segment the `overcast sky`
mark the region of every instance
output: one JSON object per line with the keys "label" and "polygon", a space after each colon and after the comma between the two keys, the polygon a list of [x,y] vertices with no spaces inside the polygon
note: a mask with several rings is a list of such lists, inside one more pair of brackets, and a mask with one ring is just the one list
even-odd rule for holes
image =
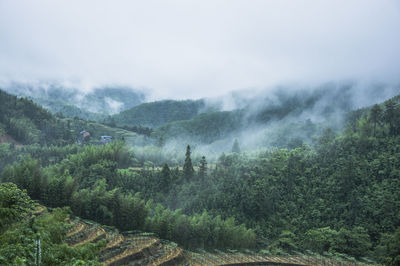
{"label": "overcast sky", "polygon": [[21,82],[54,81],[89,89],[95,86],[117,84],[151,89],[153,98],[194,98],[220,95],[233,90],[255,88],[263,88],[284,83],[307,83],[348,80],[400,82],[400,0],[321,1],[267,0],[220,1],[216,0],[182,1],[160,0],[156,1],[44,0],[0,0],[0,82],[16,81]]}

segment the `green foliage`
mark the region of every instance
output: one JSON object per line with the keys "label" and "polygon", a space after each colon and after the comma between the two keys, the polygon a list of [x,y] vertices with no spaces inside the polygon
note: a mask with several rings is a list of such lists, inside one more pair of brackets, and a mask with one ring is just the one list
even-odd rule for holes
{"label": "green foliage", "polygon": [[[18,163],[5,168],[2,174],[2,180],[15,182],[21,188],[27,189],[28,194],[51,207],[70,206],[74,214],[125,230],[145,230],[154,232],[161,237],[175,241],[188,248],[235,248],[257,247],[272,253],[292,253],[310,250],[321,253],[327,252],[337,254],[342,253],[359,258],[368,256],[382,263],[396,264],[398,259],[398,233],[400,201],[400,160],[399,111],[397,100],[355,114],[348,127],[340,134],[328,128],[319,138],[313,140],[310,133],[309,145],[295,139],[291,142],[277,142],[277,146],[289,149],[272,149],[255,154],[237,153],[223,155],[207,169],[205,159],[194,161],[196,165],[200,161],[199,171],[194,175],[190,146],[187,147],[185,164],[183,168],[171,168],[166,164],[161,168],[157,166],[168,161],[160,154],[161,147],[145,147],[141,150],[135,150],[135,161],[121,142],[103,146],[89,146],[75,150],[71,148],[73,154],[66,156],[68,149],[55,151],[56,160],[50,160],[50,149],[43,149],[43,161],[39,161],[41,149],[31,147],[32,158],[19,159]],[[215,116],[216,121],[227,114],[207,113],[189,121],[174,122],[178,127],[199,120],[199,134],[203,134],[200,126],[208,126],[206,116]],[[285,128],[281,132],[302,128],[306,133],[308,127],[315,129],[315,125],[308,121]],[[1,155],[6,161],[17,156],[11,145],[7,144],[0,147],[7,155]],[[204,129],[204,136],[210,140],[222,132],[217,129]],[[172,152],[168,164],[177,165],[177,156]],[[234,122],[224,121],[234,128],[239,124],[240,118]],[[119,170],[134,165],[142,168]],[[282,115],[294,111],[283,110]],[[219,132],[214,135],[208,132]]]}
{"label": "green foliage", "polygon": [[370,238],[367,231],[361,226],[357,226],[351,229],[353,230],[348,230],[341,227],[333,241],[331,249],[340,253],[345,253],[350,254],[358,258],[359,258],[365,254],[367,250],[370,250],[371,246]]}
{"label": "green foliage", "polygon": [[30,197],[34,199],[40,199],[43,193],[43,189],[47,182],[47,178],[42,172],[38,161],[33,159],[30,157],[26,157],[20,162],[6,167],[1,174],[1,180],[4,182],[14,182],[19,188],[27,190]]}
{"label": "green foliage", "polygon": [[[193,117],[170,122],[165,122],[154,129],[153,135],[158,138],[171,139],[177,138],[196,142],[209,144],[253,127],[258,128],[268,125],[267,135],[265,139],[266,144],[282,147],[294,148],[300,146],[303,141],[311,143],[312,137],[318,136],[320,129],[309,120],[304,123],[290,123],[281,121],[296,119],[306,113],[316,113],[315,116],[326,121],[329,126],[336,128],[341,128],[342,123],[337,121],[338,113],[345,112],[350,110],[350,101],[348,85],[340,86],[334,86],[327,84],[327,85],[314,91],[306,90],[288,93],[283,90],[278,90],[267,95],[262,98],[247,102],[240,98],[240,109],[236,109],[231,111],[220,111],[221,108],[216,108],[207,112],[201,113]],[[331,99],[335,99],[335,105],[327,104]],[[277,126],[271,130],[276,121]]]}
{"label": "green foliage", "polygon": [[125,195],[120,193],[117,189],[107,191],[105,179],[98,181],[89,189],[83,189],[75,192],[72,197],[71,202],[73,212],[77,215],[84,218],[91,219],[103,224],[116,226],[122,230],[142,229],[144,226],[144,221],[148,214],[144,201],[140,199],[139,194],[134,196],[130,194]]}
{"label": "green foliage", "polygon": [[12,143],[4,143],[0,145],[0,172],[6,166],[21,160],[26,157],[30,157],[34,158],[40,162],[41,166],[47,166],[51,164],[59,163],[69,155],[78,153],[78,152],[83,150],[82,146],[76,144],[72,145],[58,146],[42,146],[38,144],[26,145],[22,147],[17,147]]}
{"label": "green foliage", "polygon": [[324,252],[329,251],[335,238],[336,238],[338,234],[339,233],[335,230],[330,229],[332,228],[327,227],[323,228],[311,229],[306,232],[304,236],[304,242],[305,248],[322,254]]}
{"label": "green foliage", "polygon": [[180,138],[184,139],[189,137],[191,141],[196,141],[204,143],[210,143],[217,140],[242,128],[243,124],[244,111],[240,110],[231,111],[202,113],[189,120],[178,121],[166,123],[156,129],[154,135],[158,137],[161,136],[166,139]]}
{"label": "green foliage", "polygon": [[81,247],[70,247],[64,242],[69,225],[64,221],[68,218],[69,209],[54,209],[52,213],[41,214],[38,218],[33,217],[28,220],[24,220],[14,224],[6,231],[0,235],[0,263],[4,265],[14,265],[19,264],[30,265],[34,265],[37,258],[38,251],[36,242],[40,240],[41,245],[40,260],[42,265],[59,265],[72,264],[78,261],[92,265],[101,265],[94,260],[96,260],[98,251],[105,246],[105,241],[101,241],[95,244],[86,244]]}
{"label": "green foliage", "polygon": [[82,119],[64,118],[62,121],[67,124],[69,130],[74,137],[76,141],[80,135],[81,130],[85,130],[90,133],[90,137],[88,139],[85,143],[90,144],[99,144],[100,137],[105,135],[108,136],[112,136],[114,140],[126,142],[130,144],[139,144],[143,142],[149,142],[145,136],[140,136],[132,131],[131,128],[125,129],[117,128],[107,125],[96,122],[83,120]]}
{"label": "green foliage", "polygon": [[35,104],[30,100],[10,95],[1,90],[0,91],[0,123],[4,125],[6,133],[24,144],[40,143],[43,144],[64,144],[72,142],[72,137],[64,124],[58,119],[53,116],[46,110]]}
{"label": "green foliage", "polygon": [[155,214],[147,219],[146,230],[154,232],[161,237],[175,241],[182,244],[187,248],[233,248],[237,249],[244,248],[251,248],[255,246],[256,235],[253,230],[248,229],[243,225],[237,225],[234,218],[222,220],[220,216],[212,217],[205,211],[201,214],[195,214],[192,216],[188,216],[181,214],[181,210],[172,211],[164,208],[159,203],[155,209]]}
{"label": "green foliage", "polygon": [[207,162],[205,156],[202,156],[202,158],[200,162],[199,172],[199,176],[202,180],[203,179],[206,177],[208,168],[207,167]]}
{"label": "green foliage", "polygon": [[40,240],[41,246],[41,251],[40,256],[42,265],[52,265],[71,264],[76,261],[80,261],[94,265],[100,265],[95,262],[99,249],[105,245],[105,241],[92,245],[87,245],[77,248],[73,248],[64,243],[67,231],[71,226],[65,222],[70,212],[68,208],[62,209],[54,209],[52,213],[43,213],[39,217],[29,216],[35,205],[26,192],[19,189],[15,184],[9,183],[0,183],[0,265],[34,265],[35,259],[38,254],[37,245],[37,241]]}
{"label": "green foliage", "polygon": [[193,177],[194,173],[194,169],[192,164],[191,157],[190,145],[188,145],[186,151],[185,157],[185,161],[183,167],[183,173],[186,180],[190,180]]}
{"label": "green foliage", "polygon": [[51,167],[48,169],[53,176],[62,175],[67,171],[76,179],[81,188],[87,188],[94,184],[97,180],[106,179],[109,186],[114,186],[117,178],[118,172],[116,171],[118,167],[123,168],[127,167],[131,162],[131,155],[122,142],[115,142],[110,144],[102,146],[86,146],[82,152],[70,156],[55,167]]}
{"label": "green foliage", "polygon": [[[34,102],[43,106],[52,113],[64,117],[68,117],[72,118],[76,117],[87,120],[102,121],[110,114],[120,111],[120,109],[128,109],[143,102],[145,95],[130,88],[122,87],[112,87],[94,88],[91,92],[83,94],[78,89],[62,87],[56,84],[47,84],[46,88],[39,86],[32,87],[22,84],[16,84],[16,85],[4,88],[9,93],[25,97],[31,97]],[[117,108],[112,105],[116,103],[121,106]]]}
{"label": "green foliage", "polygon": [[0,183],[0,234],[11,225],[16,222],[22,219],[34,206],[33,202],[26,193],[26,192],[19,189],[15,184],[11,183]]}
{"label": "green foliage", "polygon": [[376,128],[378,123],[380,123],[382,114],[382,110],[380,106],[376,104],[372,107],[369,117],[369,120],[372,122],[374,130],[373,135],[375,138],[376,136]]}
{"label": "green foliage", "polygon": [[287,252],[292,252],[298,249],[297,245],[296,244],[296,237],[294,233],[289,231],[284,230],[279,236],[278,239],[273,242],[269,248],[274,254],[284,254]]}
{"label": "green foliage", "polygon": [[[144,192],[145,197],[150,197],[174,208],[182,208],[183,213],[192,214],[205,210],[228,217],[233,216],[250,227],[257,228],[259,243],[264,243],[264,247],[274,253],[286,253],[310,249],[317,252],[344,253],[358,258],[370,255],[381,262],[386,261],[385,245],[382,238],[393,233],[400,221],[396,210],[400,209],[400,200],[399,195],[400,183],[397,177],[400,175],[400,136],[391,134],[389,122],[373,119],[371,113],[364,113],[356,121],[356,126],[349,126],[346,131],[337,135],[333,130],[327,129],[322,136],[314,141],[313,148],[303,144],[297,145],[290,150],[282,149],[270,150],[255,156],[235,153],[221,156],[215,167],[204,180],[190,180],[182,184],[172,183],[169,195],[154,196],[153,183],[147,182],[133,190]],[[140,174],[134,179],[139,181],[144,180],[146,176]],[[392,127],[396,128],[399,124],[394,123]]]}
{"label": "green foliage", "polygon": [[400,228],[398,228],[394,234],[386,244],[386,251],[388,256],[386,259],[389,265],[399,265],[400,263]]}
{"label": "green foliage", "polygon": [[395,102],[391,99],[386,102],[385,103],[384,119],[389,125],[389,134],[394,135],[396,132],[397,127],[395,126],[396,118],[396,113],[398,113],[397,107]]}
{"label": "green foliage", "polygon": [[[74,214],[83,218],[91,219],[103,224],[115,226],[121,230],[150,230],[165,238],[176,241],[187,247],[245,248],[255,246],[255,233],[242,225],[238,226],[233,218],[223,220],[220,216],[213,218],[204,211],[201,215],[187,216],[179,212],[175,212],[160,206],[153,208],[150,202],[146,203],[138,192],[133,194],[129,188],[137,188],[139,184],[135,182],[135,176],[125,176],[117,171],[117,167],[125,167],[130,159],[130,155],[121,143],[114,143],[103,146],[87,146],[80,152],[69,156],[57,164],[43,169],[37,160],[28,157],[13,165],[5,168],[2,174],[3,180],[12,181],[21,187],[27,189],[28,193],[33,197],[52,207],[70,206]],[[153,180],[151,184],[153,191],[168,193],[170,187],[179,183],[179,172],[173,171],[165,164],[163,168],[158,174],[154,175],[149,172],[143,172],[151,175],[145,180]],[[189,232],[187,236],[182,236],[181,231]],[[69,253],[73,251],[63,250],[59,255],[63,252]],[[187,154],[190,160],[190,147]],[[190,164],[192,171],[194,167]],[[88,256],[83,259],[90,259]]]}
{"label": "green foliage", "polygon": [[171,176],[171,172],[169,167],[168,164],[165,163],[162,168],[159,182],[160,186],[160,191],[168,192],[170,184],[172,180]]}
{"label": "green foliage", "polygon": [[204,100],[192,101],[191,100],[181,101],[166,100],[156,102],[144,103],[115,115],[110,118],[115,120],[116,124],[120,126],[136,126],[157,127],[169,122],[193,119],[205,106]]}

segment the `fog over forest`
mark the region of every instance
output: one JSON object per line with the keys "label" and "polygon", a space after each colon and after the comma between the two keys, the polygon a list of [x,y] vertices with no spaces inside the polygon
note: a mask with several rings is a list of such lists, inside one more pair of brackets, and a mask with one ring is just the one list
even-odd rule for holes
{"label": "fog over forest", "polygon": [[400,265],[400,0],[341,0],[337,1],[291,0],[150,0],[146,1],[64,0],[0,0],[0,265],[358,265]]}

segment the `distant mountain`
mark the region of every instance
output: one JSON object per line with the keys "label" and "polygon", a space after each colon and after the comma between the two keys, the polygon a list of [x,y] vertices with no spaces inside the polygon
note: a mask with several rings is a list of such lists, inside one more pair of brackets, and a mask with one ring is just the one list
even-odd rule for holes
{"label": "distant mountain", "polygon": [[189,120],[197,116],[200,112],[205,111],[206,105],[204,100],[186,100],[182,101],[168,100],[160,101],[147,103],[143,103],[128,110],[126,110],[118,114],[111,116],[111,120],[118,126],[135,126],[158,127],[170,122],[185,120]]}
{"label": "distant mountain", "polygon": [[[193,142],[209,144],[221,140],[226,140],[227,144],[233,138],[239,138],[241,143],[250,142],[265,145],[269,144],[283,146],[290,142],[296,145],[305,139],[310,142],[316,135],[321,134],[323,126],[339,130],[349,122],[349,116],[360,117],[361,111],[349,112],[364,106],[392,97],[399,88],[372,87],[363,90],[353,84],[335,84],[331,83],[314,88],[284,88],[279,87],[274,90],[255,93],[233,93],[229,97],[216,99],[186,100],[182,101],[168,100],[137,104],[144,99],[144,95],[127,88],[101,88],[86,94],[81,94],[76,90],[53,86],[44,87],[12,86],[8,88],[15,94],[27,96],[46,107],[54,113],[60,114],[65,117],[78,118],[102,122],[110,126],[101,130],[105,132],[113,132],[112,127],[125,127],[129,130],[135,127],[148,127],[154,140],[159,143],[174,139],[183,139]],[[74,133],[90,127],[85,128],[85,120],[80,123],[74,123],[69,119],[70,126],[77,124]],[[111,114],[120,109],[124,111],[116,114]],[[95,123],[92,131],[100,127]],[[228,105],[230,111],[222,111]],[[377,88],[381,93],[377,94]],[[132,107],[124,110],[128,106]]]}
{"label": "distant mountain", "polygon": [[[229,111],[221,111],[201,113],[190,119],[183,119],[165,123],[154,129],[154,136],[162,140],[175,139],[181,139],[189,142],[212,143],[219,140],[236,138],[242,136],[241,142],[250,142],[256,139],[264,145],[290,146],[295,143],[301,143],[301,141],[311,141],[316,136],[322,134],[324,126],[339,130],[346,125],[348,115],[351,110],[355,109],[359,101],[360,90],[350,84],[339,85],[329,84],[315,89],[277,89],[271,92],[260,93],[252,98],[248,97],[243,101],[238,97],[231,99],[235,105],[242,108]],[[367,91],[373,93],[372,89]]]}
{"label": "distant mountain", "polygon": [[[315,120],[329,119],[329,117],[344,113],[350,110],[351,102],[351,98],[347,96],[345,87],[337,90],[317,90],[312,92],[306,91],[298,91],[294,93],[287,93],[280,91],[256,97],[243,108],[230,111],[222,111],[202,113],[197,115],[190,119],[183,119],[166,123],[155,129],[155,135],[164,139],[176,138],[191,139],[191,140],[206,143],[210,143],[223,138],[237,134],[244,130],[251,128],[265,128],[268,124],[282,122],[282,126],[292,123],[300,122],[312,118]],[[337,101],[335,105],[331,105],[330,101]],[[241,99],[234,99],[238,102]]]}
{"label": "distant mountain", "polygon": [[102,88],[97,88],[90,93],[86,94],[81,101],[78,107],[87,110],[91,112],[105,114],[114,114],[119,112],[125,110],[129,109],[142,103],[145,99],[145,95],[141,92],[135,91],[130,88],[124,87],[106,87]]}
{"label": "distant mountain", "polygon": [[52,114],[47,110],[35,103],[30,99],[12,95],[0,90],[0,143],[5,142],[10,142],[19,144],[31,144],[54,145],[58,146],[70,143],[74,143],[78,140],[81,131],[88,131],[91,136],[87,139],[87,143],[99,143],[101,135],[107,135],[112,136],[113,140],[124,140],[132,144],[136,144],[144,141],[145,137],[139,136],[134,132],[118,128],[111,127],[98,123],[75,118],[61,118]]}
{"label": "distant mountain", "polygon": [[165,139],[165,140],[173,138],[180,138],[203,143],[210,143],[214,141],[225,137],[234,133],[239,130],[243,129],[246,123],[244,119],[245,110],[235,110],[233,111],[225,111],[206,113],[202,113],[189,120],[184,120],[167,123],[156,129],[154,136]]}
{"label": "distant mountain", "polygon": [[145,100],[145,95],[141,92],[139,92],[127,87],[107,87],[97,88],[88,93],[84,93],[75,88],[69,88],[53,84],[49,85],[41,85],[35,86],[15,83],[3,88],[1,88],[10,93],[19,96],[29,97],[35,102],[41,105],[54,114],[59,113],[66,117],[75,117],[92,120],[100,121],[104,120],[107,116],[133,107],[141,103]]}
{"label": "distant mountain", "polygon": [[108,117],[108,116],[104,114],[91,112],[73,105],[61,100],[57,100],[41,99],[33,98],[33,101],[47,109],[52,113],[58,115],[56,116],[74,118],[76,117],[82,119],[94,121],[102,121]]}

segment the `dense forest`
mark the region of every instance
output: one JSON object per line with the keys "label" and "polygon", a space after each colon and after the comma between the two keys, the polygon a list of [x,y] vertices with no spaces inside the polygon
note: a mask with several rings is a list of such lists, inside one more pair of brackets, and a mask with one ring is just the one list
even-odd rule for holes
{"label": "dense forest", "polygon": [[1,90],[0,91],[0,127],[1,131],[13,137],[15,140],[24,144],[32,144],[36,143],[49,145],[54,144],[60,145],[71,143],[72,137],[66,125],[61,120],[56,118],[48,111],[36,104],[31,100],[10,95]]}
{"label": "dense forest", "polygon": [[[151,127],[153,136],[158,139],[162,139],[161,143],[164,144],[169,141],[185,142],[200,145],[217,143],[223,141],[229,141],[247,129],[251,131],[269,135],[254,146],[264,145],[275,146],[277,141],[273,142],[269,141],[271,135],[276,134],[281,135],[282,127],[297,127],[296,122],[307,122],[308,130],[302,130],[304,134],[291,135],[291,139],[302,138],[307,134],[307,138],[320,135],[320,131],[316,131],[311,127],[328,127],[341,130],[344,124],[342,118],[354,106],[353,89],[351,84],[338,85],[327,84],[322,87],[318,87],[311,91],[306,89],[295,91],[280,88],[266,94],[262,93],[251,98],[243,99],[241,94],[232,96],[232,102],[229,110],[225,110],[223,100],[204,99],[196,101],[161,101],[149,103],[144,103],[109,117],[106,121],[107,125],[121,126]],[[243,145],[249,141],[246,136],[242,139]],[[316,121],[310,127],[311,117]],[[330,102],[334,98],[334,105]],[[287,133],[282,135],[290,137]],[[221,151],[220,146],[216,150]]]}
{"label": "dense forest", "polygon": [[113,122],[119,126],[138,126],[157,127],[169,122],[185,120],[189,120],[195,117],[201,111],[205,111],[205,102],[202,100],[194,101],[190,100],[182,101],[165,100],[156,102],[144,103],[142,104],[114,115],[109,118],[109,122]]}
{"label": "dense forest", "polygon": [[[0,183],[0,263],[3,265],[38,265],[39,260],[44,265],[99,265],[96,261],[97,257],[97,252],[105,245],[105,241],[101,241],[95,244],[89,244],[82,247],[71,247],[64,243],[67,232],[71,226],[66,221],[70,214],[69,208],[61,208],[55,209],[50,213],[43,214],[37,217],[28,215],[34,211],[39,211],[37,204],[23,191],[14,184],[10,183]],[[41,253],[35,252],[36,246],[41,243],[40,247]]]}
{"label": "dense forest", "polygon": [[[256,150],[243,149],[243,137],[235,140],[231,133],[242,129],[244,119],[249,118],[249,110],[217,111],[213,110],[198,114],[204,102],[179,102],[185,107],[174,106],[175,102],[166,102],[161,105],[178,113],[171,118],[160,117],[152,123],[125,124],[127,130],[106,126],[85,120],[56,117],[30,100],[16,97],[0,91],[0,135],[6,134],[18,143],[0,143],[0,207],[0,243],[0,262],[6,264],[23,262],[34,258],[28,248],[40,234],[46,253],[46,263],[51,264],[80,262],[95,263],[97,251],[104,242],[75,249],[62,243],[69,225],[64,220],[69,215],[78,216],[126,231],[134,230],[154,233],[161,238],[171,240],[188,249],[248,249],[270,254],[294,254],[311,252],[352,257],[359,260],[398,266],[400,259],[400,96],[366,108],[347,112],[340,127],[325,127],[326,123],[315,124],[309,120],[295,122],[288,120],[273,131],[267,132],[265,137],[270,139],[269,144]],[[319,92],[308,97],[287,98],[281,95],[279,107],[270,105],[252,114],[250,121],[276,121],[315,110],[317,106],[327,120],[338,113],[317,101],[323,93]],[[230,150],[215,157],[200,153],[199,143],[208,143],[227,136],[230,138]],[[99,146],[97,140],[77,143],[80,128],[91,131],[94,139],[105,133],[113,134],[114,142]],[[55,210],[36,219],[26,219],[27,211],[35,208],[32,199]],[[178,134],[190,136],[176,148],[179,154],[162,151],[169,139]],[[135,127],[158,126],[141,134],[132,132]],[[140,136],[147,147],[131,145]],[[335,108],[349,110],[344,98]],[[150,152],[149,144],[154,146],[154,154]],[[122,126],[115,116],[114,122]],[[17,239],[18,234],[26,237]],[[182,108],[189,109],[185,114]]]}

